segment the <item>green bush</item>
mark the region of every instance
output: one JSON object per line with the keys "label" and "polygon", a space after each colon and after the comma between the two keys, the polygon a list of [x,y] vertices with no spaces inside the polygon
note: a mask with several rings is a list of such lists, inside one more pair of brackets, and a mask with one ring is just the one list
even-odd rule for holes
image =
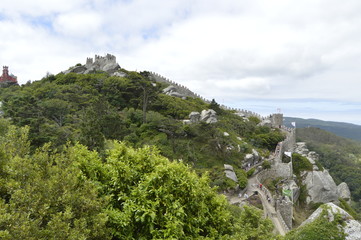
{"label": "green bush", "polygon": [[254,173],[255,172],[255,168],[251,168],[251,169],[247,171],[247,177],[251,177]]}
{"label": "green bush", "polygon": [[340,198],[339,197],[339,202],[340,202],[339,206],[351,215],[354,219],[359,220],[360,220],[360,216],[357,213],[344,199]]}
{"label": "green bush", "polygon": [[321,214],[317,219],[312,222],[301,227],[295,229],[287,233],[284,239],[287,240],[327,240],[331,239],[338,240],[344,240],[346,236],[343,229],[343,222],[341,214],[334,214],[334,221],[329,221],[328,217],[328,213],[326,208],[324,208]]}
{"label": "green bush", "polygon": [[237,176],[238,180],[239,187],[242,189],[243,189],[247,186],[248,180],[246,171],[242,169],[236,169],[235,172]]}
{"label": "green bush", "polygon": [[265,169],[270,169],[271,167],[271,165],[269,161],[267,160],[265,160],[262,164],[262,168]]}
{"label": "green bush", "polygon": [[300,172],[303,171],[312,171],[313,167],[313,166],[307,158],[297,153],[293,153],[292,156],[292,161],[293,171],[296,175],[300,175]]}

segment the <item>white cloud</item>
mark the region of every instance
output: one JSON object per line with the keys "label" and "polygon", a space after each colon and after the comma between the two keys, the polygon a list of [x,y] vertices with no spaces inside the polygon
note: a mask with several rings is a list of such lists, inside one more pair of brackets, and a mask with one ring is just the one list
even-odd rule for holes
{"label": "white cloud", "polygon": [[67,36],[75,37],[86,38],[91,41],[93,41],[93,36],[96,35],[96,36],[101,35],[102,31],[101,30],[103,20],[101,15],[95,12],[75,11],[77,12],[72,12],[60,14],[55,18],[54,25],[55,30]]}
{"label": "white cloud", "polygon": [[2,37],[0,44],[0,65],[10,65],[10,69],[24,82],[29,79],[39,79],[48,71],[56,73],[74,64],[85,61],[85,57],[95,54],[114,53],[117,57],[120,65],[131,70],[148,70],[155,71],[186,86],[204,96],[222,98],[225,104],[243,101],[249,99],[285,99],[319,99],[361,102],[358,90],[361,73],[359,66],[361,59],[361,16],[359,12],[361,5],[360,0],[350,0],[341,2],[336,0],[307,0],[303,1],[277,0],[272,1],[266,0],[176,0],[172,1],[158,0],[149,1],[145,0],[122,1],[114,0],[56,0],[52,1],[38,0],[31,1],[3,0],[0,9],[0,33]]}

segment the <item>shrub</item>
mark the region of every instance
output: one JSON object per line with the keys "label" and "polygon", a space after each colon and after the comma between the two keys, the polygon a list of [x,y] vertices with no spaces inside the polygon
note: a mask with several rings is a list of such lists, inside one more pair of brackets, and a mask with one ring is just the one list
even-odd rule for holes
{"label": "shrub", "polygon": [[247,185],[248,181],[247,176],[248,176],[245,170],[241,169],[236,169],[238,170],[235,170],[236,175],[237,175],[239,187],[242,189],[244,189]]}
{"label": "shrub", "polygon": [[269,161],[265,160],[262,164],[263,169],[270,169],[271,167],[271,165]]}
{"label": "shrub", "polygon": [[313,166],[306,157],[304,157],[301,155],[297,153],[293,153],[292,156],[292,160],[293,172],[297,175],[299,175],[301,171],[312,171],[313,167]]}
{"label": "shrub", "polygon": [[254,173],[255,172],[255,168],[251,168],[251,169],[247,171],[247,177],[251,177]]}

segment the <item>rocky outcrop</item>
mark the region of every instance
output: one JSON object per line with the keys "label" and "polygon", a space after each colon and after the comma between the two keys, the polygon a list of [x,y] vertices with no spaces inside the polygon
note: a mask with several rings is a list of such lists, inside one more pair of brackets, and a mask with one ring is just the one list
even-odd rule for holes
{"label": "rocky outcrop", "polygon": [[337,186],[337,193],[338,197],[343,199],[347,201],[350,201],[351,199],[351,195],[350,190],[348,186],[345,182],[343,182]]}
{"label": "rocky outcrop", "polygon": [[211,109],[207,109],[209,110],[203,110],[201,113],[197,112],[191,112],[189,115],[189,123],[198,123],[201,121],[208,123],[215,123],[219,120],[217,120],[217,116],[215,111]]}
{"label": "rocky outcrop", "polygon": [[298,142],[297,141],[296,146],[295,152],[300,154],[306,157],[308,155],[309,151],[307,147],[306,148],[306,143],[304,142]]}
{"label": "rocky outcrop", "polygon": [[190,122],[191,123],[198,123],[200,120],[200,113],[198,112],[192,112],[189,114]]}
{"label": "rocky outcrop", "polygon": [[360,222],[359,222],[355,220],[351,219],[346,221],[346,225],[344,228],[344,232],[347,234],[346,239],[347,240],[360,240],[361,238],[361,226]]}
{"label": "rocky outcrop", "polygon": [[319,203],[338,202],[337,187],[334,181],[330,175],[329,174],[327,170],[323,170],[325,171],[311,171],[304,174],[306,174],[303,182],[306,186],[309,195],[306,200],[308,204],[311,202]]}
{"label": "rocky outcrop", "polygon": [[219,120],[217,120],[217,116],[215,111],[211,109],[207,109],[209,110],[203,110],[201,113],[200,117],[200,121],[203,121],[207,123],[215,123]]}
{"label": "rocky outcrop", "polygon": [[260,157],[259,153],[254,149],[252,149],[252,153],[248,154],[245,155],[243,163],[243,167],[250,167],[256,164],[261,160]]}
{"label": "rocky outcrop", "polygon": [[227,164],[224,164],[224,169],[225,169],[224,171],[226,175],[226,177],[232,180],[237,183],[238,183],[238,179],[236,175],[232,166]]}
{"label": "rocky outcrop", "polygon": [[333,221],[334,219],[335,214],[341,214],[341,216],[345,223],[344,230],[344,231],[347,235],[345,239],[348,240],[357,240],[361,239],[361,224],[357,221],[352,218],[347,212],[336,205],[332,203],[328,203],[320,207],[313,213],[311,215],[308,219],[301,224],[301,226],[303,226],[307,224],[312,222],[321,216],[321,214],[325,208],[327,211],[327,217],[328,221]]}
{"label": "rocky outcrop", "polygon": [[172,85],[170,85],[164,89],[163,90],[163,94],[164,92],[167,96],[168,95],[181,98],[185,99],[186,97],[185,95],[178,92],[176,87]]}

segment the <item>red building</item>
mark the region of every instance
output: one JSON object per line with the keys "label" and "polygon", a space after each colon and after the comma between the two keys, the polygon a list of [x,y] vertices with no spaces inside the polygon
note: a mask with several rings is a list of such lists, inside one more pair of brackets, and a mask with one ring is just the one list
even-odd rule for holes
{"label": "red building", "polygon": [[8,66],[3,66],[3,72],[1,77],[0,75],[0,84],[17,84],[17,77],[11,74],[9,76]]}

